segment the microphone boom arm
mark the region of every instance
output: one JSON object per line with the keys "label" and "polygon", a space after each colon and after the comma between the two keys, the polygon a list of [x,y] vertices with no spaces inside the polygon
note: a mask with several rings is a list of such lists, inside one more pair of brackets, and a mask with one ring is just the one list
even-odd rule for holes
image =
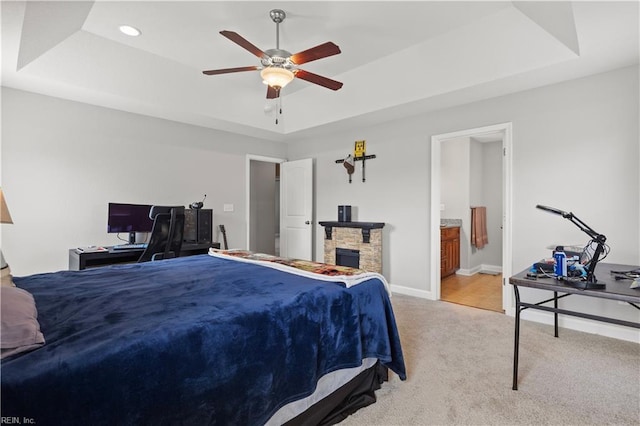
{"label": "microphone boom arm", "polygon": [[587,264],[588,273],[587,271],[585,288],[604,288],[605,284],[598,283],[595,273],[595,269],[600,257],[604,251],[606,239],[604,235],[597,232],[590,227],[577,217],[571,212],[567,212],[557,209],[541,205],[537,205],[536,208],[560,215],[564,218],[569,220],[581,230],[591,237],[592,241],[595,241],[597,245],[593,255]]}

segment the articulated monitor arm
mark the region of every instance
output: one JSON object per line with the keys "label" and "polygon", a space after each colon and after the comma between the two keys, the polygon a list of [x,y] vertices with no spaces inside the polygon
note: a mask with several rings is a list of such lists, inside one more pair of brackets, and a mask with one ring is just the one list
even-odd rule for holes
{"label": "articulated monitor arm", "polygon": [[592,241],[596,242],[596,248],[594,253],[587,265],[588,271],[587,270],[586,284],[583,288],[604,288],[606,284],[598,283],[595,273],[596,266],[605,248],[606,237],[602,234],[598,233],[578,218],[571,212],[567,212],[551,207],[541,205],[537,205],[536,208],[555,214],[559,215],[569,220],[577,226],[581,230],[591,237]]}

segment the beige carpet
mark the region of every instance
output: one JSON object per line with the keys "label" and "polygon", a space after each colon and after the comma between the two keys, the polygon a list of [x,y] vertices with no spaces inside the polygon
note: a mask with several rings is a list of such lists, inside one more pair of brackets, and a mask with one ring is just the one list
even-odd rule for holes
{"label": "beige carpet", "polygon": [[521,322],[519,390],[512,391],[512,382],[514,318],[499,313],[443,302],[437,302],[395,294],[392,300],[402,340],[408,377],[403,383],[394,373],[376,394],[378,402],[362,409],[343,421],[343,425],[640,425],[640,344],[560,328],[560,338],[554,338],[552,326],[525,321]]}

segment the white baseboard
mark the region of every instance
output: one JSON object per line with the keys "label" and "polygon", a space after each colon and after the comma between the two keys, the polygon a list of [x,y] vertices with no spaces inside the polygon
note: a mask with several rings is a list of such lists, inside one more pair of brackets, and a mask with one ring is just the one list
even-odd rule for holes
{"label": "white baseboard", "polygon": [[499,274],[503,273],[502,272],[502,266],[500,265],[494,265],[482,264],[480,270],[482,271],[491,272]]}
{"label": "white baseboard", "polygon": [[482,264],[469,269],[464,269],[462,268],[457,270],[456,273],[457,275],[470,276],[474,275],[481,272],[481,271],[494,272],[499,274],[502,273],[502,266],[496,265],[492,265]]}
{"label": "white baseboard", "polygon": [[396,293],[415,297],[432,300],[436,300],[431,291],[421,290],[416,289],[407,287],[394,285],[390,285],[392,293]]}

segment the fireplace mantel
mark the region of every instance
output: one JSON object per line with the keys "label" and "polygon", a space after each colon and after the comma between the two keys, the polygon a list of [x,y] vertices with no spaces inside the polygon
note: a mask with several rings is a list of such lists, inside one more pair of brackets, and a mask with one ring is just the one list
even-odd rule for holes
{"label": "fireplace mantel", "polygon": [[318,223],[325,227],[340,227],[361,228],[365,228],[372,229],[383,228],[386,224],[382,222],[350,222],[328,221],[322,221]]}
{"label": "fireplace mantel", "polygon": [[329,221],[322,221],[318,223],[325,228],[325,237],[328,241],[332,239],[332,228],[336,227],[349,228],[357,228],[362,229],[363,243],[369,243],[370,237],[370,229],[379,229],[384,227],[386,223],[380,222],[351,222]]}

